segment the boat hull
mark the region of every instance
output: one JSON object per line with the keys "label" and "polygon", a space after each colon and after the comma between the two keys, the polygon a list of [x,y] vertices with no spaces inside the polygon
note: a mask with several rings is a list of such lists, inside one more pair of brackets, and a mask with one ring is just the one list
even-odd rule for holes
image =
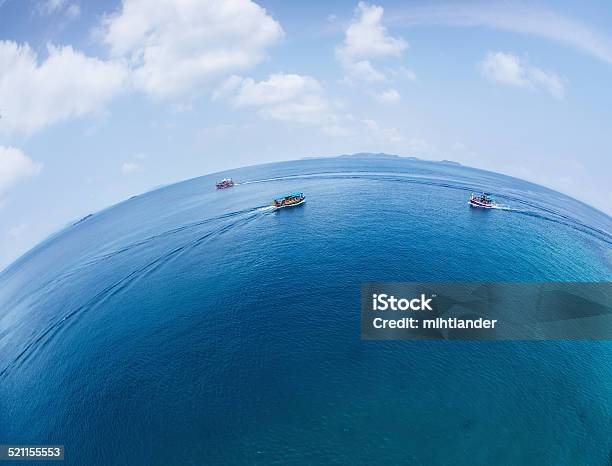
{"label": "boat hull", "polygon": [[483,203],[476,200],[472,200],[468,201],[468,204],[473,207],[486,208],[495,208],[497,205],[493,203],[489,204],[487,203]]}
{"label": "boat hull", "polygon": [[234,182],[233,179],[229,178],[225,178],[222,180],[217,182],[216,184],[216,188],[219,189],[226,189],[230,188],[234,186]]}
{"label": "boat hull", "polygon": [[277,208],[278,209],[280,209],[288,207],[294,207],[302,204],[305,203],[305,199],[303,199],[300,201],[295,203],[285,204],[278,206],[273,204],[273,206]]}

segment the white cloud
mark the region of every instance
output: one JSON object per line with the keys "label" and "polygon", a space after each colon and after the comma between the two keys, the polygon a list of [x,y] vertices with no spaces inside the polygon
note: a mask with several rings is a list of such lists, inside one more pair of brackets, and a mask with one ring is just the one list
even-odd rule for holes
{"label": "white cloud", "polygon": [[356,62],[346,61],[342,63],[345,70],[352,78],[356,78],[371,83],[387,81],[387,77],[385,74],[374,67],[369,60],[361,60]]}
{"label": "white cloud", "polygon": [[335,116],[327,100],[318,95],[306,95],[300,99],[295,101],[290,101],[261,110],[263,115],[279,121],[291,121],[300,123],[321,124],[325,124],[335,120]]}
{"label": "white cloud", "polygon": [[236,107],[257,107],[262,116],[276,120],[283,121],[324,125],[335,123],[336,117],[333,108],[324,95],[322,85],[314,78],[302,75],[277,73],[270,75],[267,80],[257,82],[251,78],[244,78],[237,76],[233,76],[227,79],[214,94],[214,99],[227,99]]}
{"label": "white cloud", "polygon": [[408,47],[408,43],[402,38],[396,38],[389,36],[387,29],[381,24],[384,11],[382,7],[375,5],[369,5],[360,1],[355,11],[353,19],[345,32],[344,40],[335,49],[336,58],[343,67],[350,78],[361,80],[371,83],[388,81],[387,75],[375,67],[372,62],[376,59],[387,58],[399,58],[404,50]]}
{"label": "white cloud", "polygon": [[0,131],[7,133],[16,131],[31,132],[65,119],[100,112],[111,99],[121,91],[126,80],[127,70],[118,62],[108,62],[88,57],[69,46],[59,47],[48,45],[47,49],[48,55],[42,62],[27,44],[21,45],[11,41],[0,41],[0,110],[2,114],[0,121]]}
{"label": "white cloud", "polygon": [[363,135],[364,143],[368,144],[375,143],[378,150],[384,150],[384,147],[392,147],[392,149],[405,154],[406,153],[414,154],[421,157],[425,155],[430,156],[436,152],[436,148],[424,139],[416,137],[407,137],[401,134],[398,128],[381,126],[378,122],[372,119],[364,119],[358,133]]}
{"label": "white cloud", "polygon": [[370,135],[376,140],[387,143],[398,143],[403,141],[404,139],[399,132],[398,128],[386,128],[380,127],[378,123],[374,120],[370,119],[363,120],[363,122]]}
{"label": "white cloud", "polygon": [[[357,137],[378,143],[395,143],[406,142],[397,129],[381,127],[372,119],[356,120],[352,115],[340,113],[340,103],[333,103],[327,98],[323,85],[311,76],[279,73],[270,75],[266,80],[259,81],[234,75],[227,79],[214,94],[213,100],[225,100],[237,108],[256,108],[262,117],[280,121],[315,125],[326,135],[334,137]],[[397,102],[401,97],[397,89],[389,88],[374,97],[389,102]]]}
{"label": "white cloud", "polygon": [[266,49],[283,37],[283,29],[265,10],[250,0],[222,0],[212,1],[190,0],[158,0],[153,8],[150,0],[124,0],[120,11],[105,18],[103,26],[104,41],[109,46],[113,56],[128,58],[133,69],[134,86],[156,98],[170,98],[193,93],[233,72],[249,68],[263,61],[267,57]]}
{"label": "white cloud", "polygon": [[42,170],[42,164],[34,162],[19,149],[8,146],[0,146],[0,195],[5,193],[13,186],[21,180],[25,178],[37,175]]}
{"label": "white cloud", "polygon": [[271,75],[266,81],[255,82],[251,77],[242,80],[237,94],[233,99],[234,104],[238,106],[259,105],[266,105],[279,103],[299,98],[305,94],[318,94],[321,90],[321,86],[317,80],[311,77],[294,74],[286,74],[279,73]]}
{"label": "white cloud", "polygon": [[554,96],[558,98],[563,98],[565,90],[564,80],[555,73],[547,72],[535,67],[528,67],[527,71],[530,81],[535,85],[544,88]]}
{"label": "white cloud", "polygon": [[375,5],[369,5],[360,1],[355,11],[355,16],[352,22],[346,30],[344,40],[342,44],[338,46],[336,50],[341,59],[346,59],[350,61],[354,61],[378,57],[391,56],[399,57],[408,44],[403,38],[394,38],[388,35],[386,28],[381,23],[383,12],[383,8]]}
{"label": "white cloud", "polygon": [[387,74],[398,80],[402,80],[417,81],[416,73],[412,70],[404,66],[400,66],[395,68],[386,68]]}
{"label": "white cloud", "polygon": [[65,12],[66,16],[70,19],[75,19],[79,17],[81,13],[81,10],[79,5],[75,3],[74,3],[70,5],[69,5]]}
{"label": "white cloud", "polygon": [[66,0],[43,0],[38,5],[38,9],[40,13],[45,14],[52,14],[57,12],[64,8],[67,2]]}
{"label": "white cloud", "polygon": [[123,175],[126,175],[132,173],[140,169],[139,165],[133,162],[124,162],[121,167],[121,171]]}
{"label": "white cloud", "polygon": [[60,13],[63,13],[66,18],[73,20],[79,17],[81,12],[80,7],[78,3],[70,3],[66,0],[44,0],[37,4],[36,9],[40,15],[52,15]]}
{"label": "white cloud", "polygon": [[389,88],[379,93],[375,93],[374,96],[379,102],[388,104],[393,103],[398,103],[401,99],[401,95],[397,90],[393,88]]}
{"label": "white cloud", "polygon": [[479,63],[482,74],[489,79],[513,86],[531,88],[543,88],[557,98],[562,98],[564,94],[564,82],[557,74],[544,71],[523,61],[518,57],[509,53],[499,52],[489,52],[483,61]]}
{"label": "white cloud", "polygon": [[494,2],[460,3],[454,3],[422,6],[397,11],[389,20],[394,23],[409,25],[440,25],[460,27],[486,27],[518,33],[537,36],[570,46],[596,57],[605,62],[612,63],[612,37],[593,29],[574,19],[570,19],[548,10],[527,3],[521,4],[514,2]]}
{"label": "white cloud", "polygon": [[[104,17],[100,31],[114,58],[107,60],[89,57],[69,46],[64,47],[48,45],[46,57],[40,57],[26,44],[21,45],[11,41],[0,41],[0,132],[7,134],[15,132],[32,132],[66,119],[101,113],[109,101],[122,91],[135,88],[157,98],[184,97],[198,93],[205,85],[213,86],[232,72],[256,65],[265,59],[267,47],[280,39],[283,34],[282,28],[265,10],[250,0],[220,0],[203,2],[198,0],[159,0],[153,9],[147,0],[124,0],[116,14]],[[73,19],[81,14],[79,5],[68,0],[45,0],[36,5],[41,14],[62,13]],[[179,103],[179,109],[187,108],[189,104]],[[314,100],[308,97],[308,104],[312,108]],[[296,109],[293,113],[309,111]]]}
{"label": "white cloud", "polygon": [[521,63],[519,58],[513,55],[500,52],[490,52],[485,59],[479,65],[483,74],[490,79],[498,81],[507,84],[518,86],[528,86],[528,81],[526,75],[525,69]]}

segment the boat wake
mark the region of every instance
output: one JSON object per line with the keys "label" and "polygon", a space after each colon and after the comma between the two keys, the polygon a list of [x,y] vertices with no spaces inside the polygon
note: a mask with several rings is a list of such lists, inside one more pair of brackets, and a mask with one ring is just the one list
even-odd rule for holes
{"label": "boat wake", "polygon": [[157,249],[150,243],[161,243],[170,239],[169,247],[136,266],[100,290],[85,302],[70,309],[48,322],[46,326],[34,333],[18,354],[3,367],[0,367],[0,379],[4,378],[11,370],[22,366],[33,358],[54,339],[74,325],[88,312],[94,311],[103,303],[114,296],[121,293],[141,280],[167,266],[179,257],[207,243],[214,241],[226,233],[257,220],[267,213],[277,209],[271,204],[227,213],[222,215],[200,220],[182,225],[160,232],[142,240],[126,244],[77,264],[55,279],[45,283],[32,294],[42,297],[52,287],[59,286],[76,273],[82,273],[86,269],[117,258],[118,255],[134,254],[133,249],[145,250],[149,248]]}

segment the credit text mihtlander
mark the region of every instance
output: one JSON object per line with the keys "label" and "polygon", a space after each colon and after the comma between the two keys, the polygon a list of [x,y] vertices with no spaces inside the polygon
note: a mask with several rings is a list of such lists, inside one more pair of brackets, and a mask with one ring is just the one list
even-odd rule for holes
{"label": "credit text mihtlander", "polygon": [[[427,298],[425,294],[421,294],[419,298],[408,299],[404,298],[398,298],[384,294],[372,294],[372,311],[422,311],[432,311],[431,302],[436,295]],[[481,318],[475,319],[463,319],[455,317],[444,318],[438,317],[434,319],[422,319],[422,329],[494,329],[498,320],[493,320]],[[381,329],[387,328],[392,329],[399,329],[406,328],[413,329],[420,328],[419,324],[419,320],[412,317],[407,317],[399,319],[386,319],[379,317],[372,319],[372,324],[374,328]]]}

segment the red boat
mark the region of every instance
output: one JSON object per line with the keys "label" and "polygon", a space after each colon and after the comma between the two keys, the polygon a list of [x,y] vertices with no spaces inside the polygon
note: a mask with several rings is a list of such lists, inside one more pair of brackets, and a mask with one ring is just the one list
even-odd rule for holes
{"label": "red boat", "polygon": [[493,208],[497,207],[497,205],[491,196],[487,193],[482,192],[479,196],[472,193],[469,202],[470,206],[476,207],[487,208]]}
{"label": "red boat", "polygon": [[224,179],[216,183],[216,188],[219,189],[225,189],[230,188],[234,186],[234,183],[232,179],[230,178],[224,178]]}

